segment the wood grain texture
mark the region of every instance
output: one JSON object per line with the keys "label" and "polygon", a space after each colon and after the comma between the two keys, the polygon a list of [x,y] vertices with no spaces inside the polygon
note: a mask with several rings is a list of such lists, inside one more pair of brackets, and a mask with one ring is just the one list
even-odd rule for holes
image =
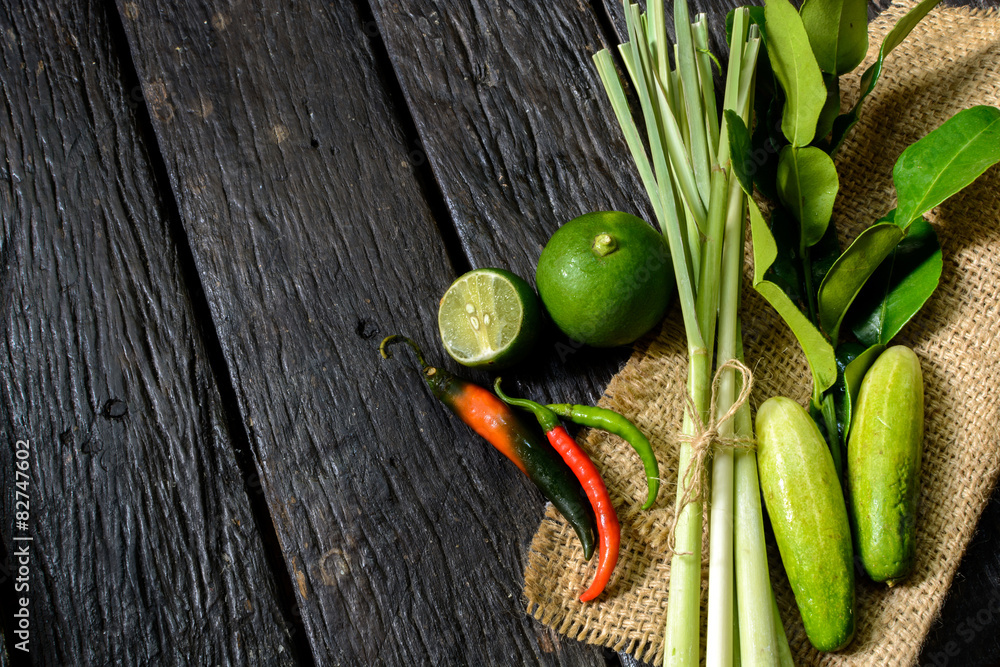
{"label": "wood grain texture", "polygon": [[541,497],[513,467],[430,398],[406,350],[389,362],[378,357],[378,341],[388,333],[405,332],[424,344],[430,360],[441,359],[435,327],[437,300],[455,276],[418,179],[414,147],[398,120],[370,37],[371,27],[350,3],[224,2],[119,2],[177,204],[204,286],[317,665],[486,664],[603,665],[602,651],[563,640],[525,616],[520,594],[526,545],[542,513]]}
{"label": "wood grain texture", "polygon": [[[135,101],[122,86],[104,4],[81,0],[70,2],[4,3],[0,11],[0,168],[2,337],[0,356],[0,422],[4,439],[0,454],[3,541],[8,560],[15,544],[30,546],[29,592],[31,620],[30,659],[36,664],[290,664],[291,645],[227,429],[220,400],[179,271],[178,258],[128,104]],[[16,439],[30,444],[29,494],[31,542],[13,543]],[[9,626],[13,609],[4,603],[4,624]],[[14,597],[10,579],[3,590]]]}

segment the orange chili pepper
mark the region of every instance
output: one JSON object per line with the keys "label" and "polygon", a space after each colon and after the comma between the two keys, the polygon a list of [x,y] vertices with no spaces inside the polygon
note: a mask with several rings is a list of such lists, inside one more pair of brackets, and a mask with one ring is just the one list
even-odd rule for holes
{"label": "orange chili pepper", "polygon": [[390,336],[382,341],[380,348],[383,357],[390,358],[388,347],[399,342],[409,345],[414,351],[423,371],[423,377],[434,395],[477,433],[488,441],[522,471],[567,520],[579,538],[585,559],[589,560],[593,553],[595,540],[595,524],[584,489],[567,465],[541,435],[535,425],[522,419],[516,412],[486,389],[426,363],[418,346],[411,340],[402,336]]}

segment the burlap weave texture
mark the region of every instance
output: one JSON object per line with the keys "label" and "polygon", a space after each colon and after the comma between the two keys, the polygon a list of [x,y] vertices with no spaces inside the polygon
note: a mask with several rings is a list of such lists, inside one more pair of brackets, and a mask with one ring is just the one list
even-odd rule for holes
{"label": "burlap weave texture", "polygon": [[[1000,259],[1000,170],[996,167],[929,215],[943,247],[944,267],[939,290],[895,341],[913,347],[921,361],[925,383],[925,450],[917,528],[917,563],[912,577],[892,590],[860,578],[857,585],[857,634],[845,651],[822,655],[810,647],[775,549],[769,553],[773,582],[796,664],[909,665],[916,661],[923,640],[941,604],[1000,470]],[[584,562],[572,531],[550,507],[532,542],[524,578],[528,613],[569,637],[630,652],[645,661],[661,662],[669,576],[666,537],[673,511],[677,464],[676,435],[680,433],[687,354],[676,308],[656,338],[642,343],[607,388],[601,404],[626,414],[650,436],[658,455],[664,485],[653,511],[638,511],[645,496],[645,480],[637,456],[625,442],[598,432],[584,433],[580,440],[601,469],[620,515],[623,535],[621,557],[608,591],[595,603],[581,604],[576,598],[592,577],[594,564]],[[881,80],[837,159],[841,182],[834,218],[843,244],[895,206],[891,169],[901,150],[961,110],[978,104],[1000,105],[1000,14],[940,6],[887,59]],[[786,395],[806,405],[811,386],[808,368],[796,341],[772,309],[750,288],[748,268],[743,307],[745,358],[755,374],[754,406],[772,395]],[[885,34],[915,2],[895,3],[872,24],[869,56],[856,73],[842,78],[846,104],[853,104],[859,75],[873,60]]]}

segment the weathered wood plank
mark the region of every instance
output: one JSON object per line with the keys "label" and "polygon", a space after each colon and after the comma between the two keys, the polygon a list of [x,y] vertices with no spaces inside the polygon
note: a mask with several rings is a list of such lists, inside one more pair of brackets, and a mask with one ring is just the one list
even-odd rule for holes
{"label": "weathered wood plank", "polygon": [[[0,212],[0,289],[4,332],[0,349],[0,488],[4,489],[0,523],[8,558],[14,545],[29,545],[30,559],[29,590],[15,594],[30,598],[30,659],[37,664],[290,664],[292,645],[228,432],[223,410],[180,271],[178,255],[121,80],[104,3],[80,0],[71,2],[4,3],[0,10]],[[31,542],[13,542],[15,489],[29,496]],[[30,445],[29,476],[15,479],[14,462],[18,439]],[[4,624],[10,627],[13,608],[4,603]]]}
{"label": "weathered wood plank", "polygon": [[381,336],[402,331],[425,343],[430,359],[436,359],[436,301],[455,276],[413,164],[417,149],[401,125],[364,18],[348,3],[142,2],[119,2],[181,215],[205,289],[300,606],[317,664],[603,664],[600,650],[563,641],[525,616],[519,597],[526,545],[541,515],[540,496],[521,475],[431,399],[405,351],[393,362],[382,361],[376,349]]}

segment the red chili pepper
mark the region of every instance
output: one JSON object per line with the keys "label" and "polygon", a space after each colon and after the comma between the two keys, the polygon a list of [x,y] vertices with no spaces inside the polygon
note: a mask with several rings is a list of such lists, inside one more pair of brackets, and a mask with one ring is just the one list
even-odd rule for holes
{"label": "red chili pepper", "polygon": [[553,447],[577,476],[592,505],[597,521],[599,548],[597,571],[591,584],[578,598],[583,602],[592,600],[602,593],[609,581],[618,559],[621,533],[619,522],[605,484],[593,462],[568,433],[554,412],[539,404],[526,399],[513,399],[506,396],[500,389],[501,378],[497,377],[494,386],[495,392],[506,403],[529,410],[534,414]]}
{"label": "red chili pepper", "polygon": [[536,486],[566,519],[574,529],[581,543],[585,559],[589,560],[593,553],[595,540],[595,523],[583,488],[567,465],[541,435],[534,425],[521,419],[517,413],[486,389],[457,377],[443,369],[428,366],[418,346],[411,340],[402,336],[390,336],[382,341],[380,348],[383,358],[391,358],[387,347],[397,342],[404,342],[412,348],[423,369],[423,376],[434,395],[461,419],[502,453],[533,481]]}

